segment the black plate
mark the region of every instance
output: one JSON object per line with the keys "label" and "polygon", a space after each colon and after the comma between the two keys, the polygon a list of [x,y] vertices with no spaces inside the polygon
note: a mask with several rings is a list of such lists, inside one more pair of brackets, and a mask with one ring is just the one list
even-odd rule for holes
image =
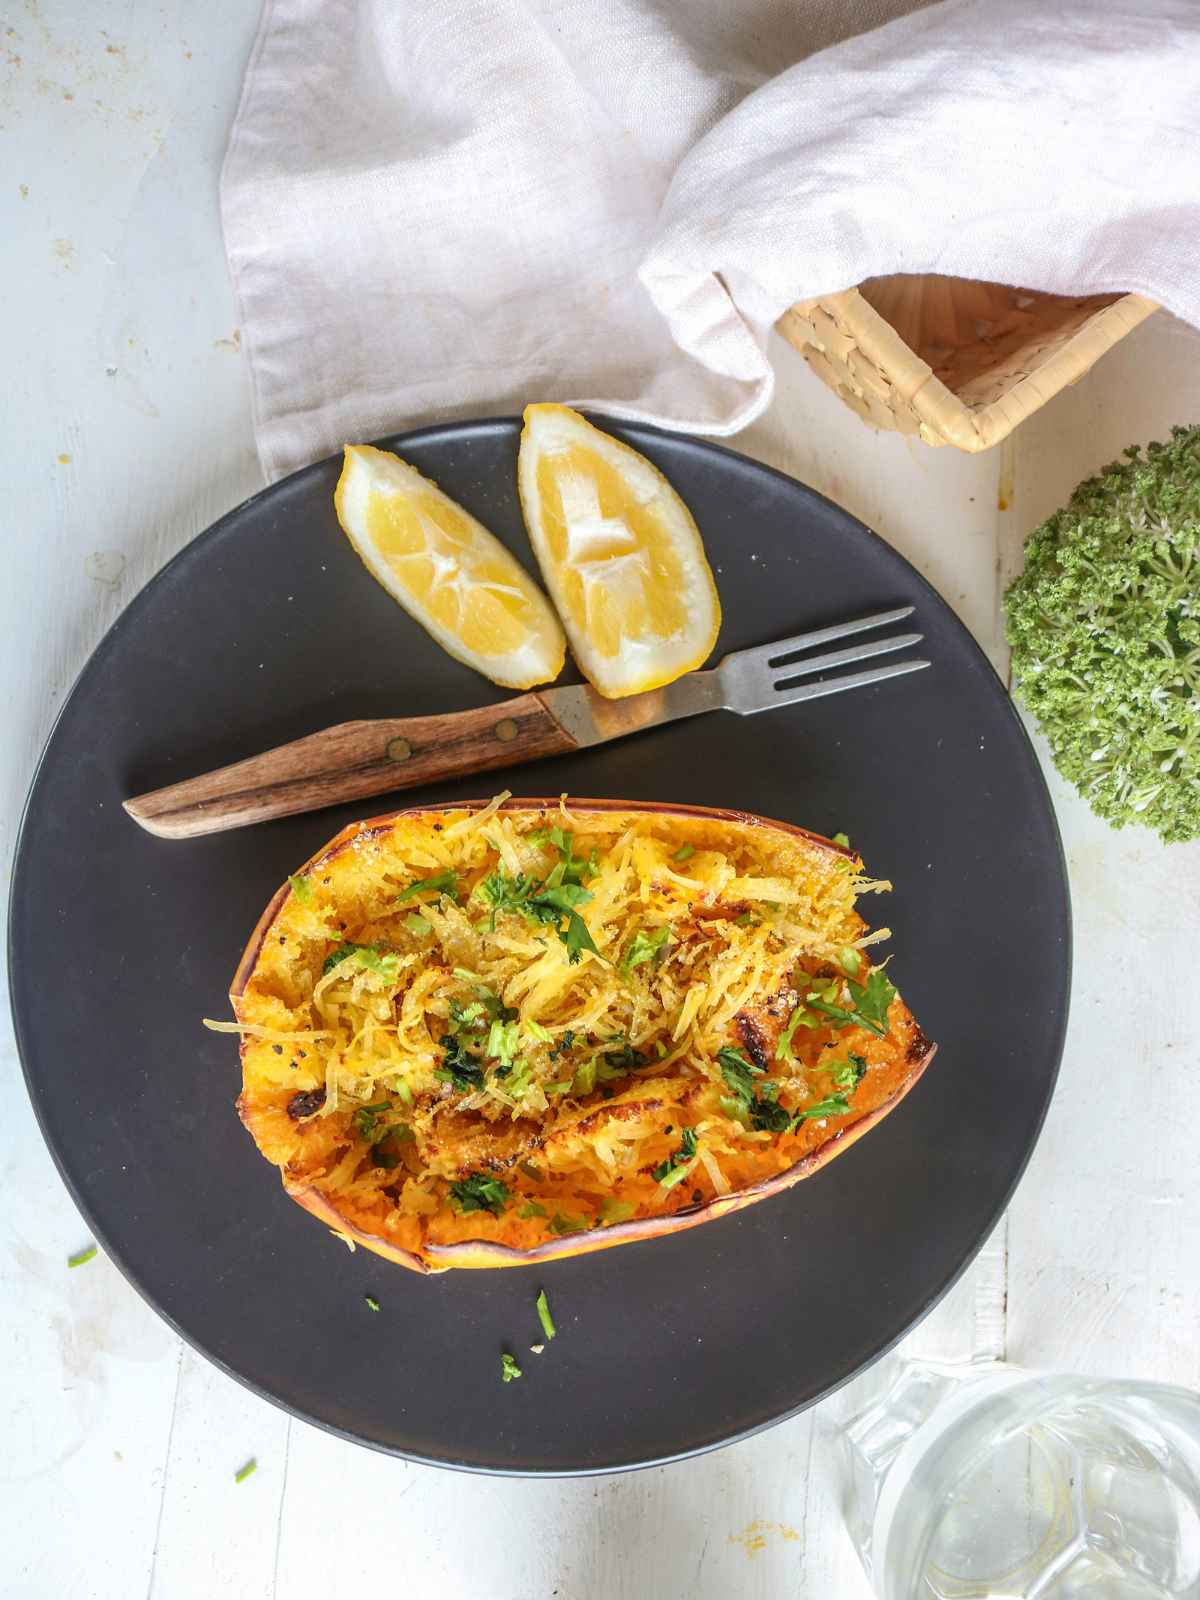
{"label": "black plate", "polygon": [[[287,1199],[232,1110],[240,1079],[234,1040],[201,1030],[202,1015],[228,1015],[227,986],[246,939],[275,886],[354,815],[387,810],[387,799],[192,842],[160,842],[125,818],[120,800],[350,717],[440,712],[487,702],[501,693],[437,648],[373,582],[338,530],[330,501],[340,464],[324,461],[254,497],[194,541],[127,608],[85,667],[44,752],[22,827],[10,911],[12,997],[20,1052],[40,1124],[65,1180],[102,1244],[142,1294],[199,1350],[260,1393],[331,1431],[417,1459],[494,1472],[571,1473],[625,1468],[700,1451],[785,1417],[827,1393],[888,1348],[944,1294],[995,1224],[1029,1156],[1054,1083],[1066,1023],[1070,962],[1069,904],[1060,841],[1040,769],[1001,683],[956,616],[901,557],[846,513],[785,476],[706,443],[632,426],[618,429],[668,474],[698,516],[726,613],[720,652],[912,600],[936,669],[876,688],[751,718],[711,714],[587,753],[400,796],[396,804],[483,795],[504,784],[516,794],[577,793],[734,806],[849,836],[897,890],[868,909],[894,929],[895,976],[940,1055],[896,1113],[814,1179],[736,1216],[677,1235],[535,1269],[421,1277],[342,1244]],[[529,560],[515,493],[516,424],[492,420],[411,433],[394,444]],[[539,1358],[533,1299],[546,1286],[560,1335]],[[500,1348],[523,1357],[524,1380],[500,1385]]]}

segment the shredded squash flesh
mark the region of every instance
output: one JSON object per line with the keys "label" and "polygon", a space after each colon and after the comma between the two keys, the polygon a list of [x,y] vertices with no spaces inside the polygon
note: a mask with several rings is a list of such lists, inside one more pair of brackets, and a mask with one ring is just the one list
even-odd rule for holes
{"label": "shredded squash flesh", "polygon": [[867,879],[856,855],[794,829],[703,813],[504,804],[502,796],[485,808],[414,812],[348,831],[290,881],[264,917],[233,991],[244,1068],[240,1112],[264,1155],[281,1168],[288,1191],[362,1234],[416,1255],[471,1239],[527,1250],[573,1234],[687,1212],[774,1178],[895,1096],[929,1046],[867,948],[888,932],[869,933],[855,906],[861,894],[891,886]]}

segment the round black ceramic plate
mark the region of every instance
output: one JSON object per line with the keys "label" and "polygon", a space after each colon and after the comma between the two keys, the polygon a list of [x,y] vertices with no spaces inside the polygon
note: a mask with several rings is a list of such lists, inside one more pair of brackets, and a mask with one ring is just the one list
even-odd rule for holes
{"label": "round black ceramic plate", "polygon": [[[20,1051],[42,1129],[64,1177],[99,1240],[142,1294],[198,1349],[260,1393],[327,1429],[416,1459],[500,1472],[573,1473],[625,1468],[700,1451],[785,1417],[827,1393],[889,1347],[942,1295],[992,1229],[1029,1156],[1054,1083],[1066,1021],[1070,960],[1069,905],[1059,837],[1039,767],[1000,681],[951,610],[898,554],[843,511],[786,477],[710,444],[631,426],[615,430],[662,467],[696,514],[719,585],[725,618],[718,654],[911,600],[933,671],[752,718],[714,713],[577,755],[397,796],[395,805],[512,792],[661,799],[744,809],[849,836],[895,891],[868,910],[894,930],[894,977],[940,1054],[917,1087],[882,1125],[810,1181],[739,1214],[684,1233],[530,1270],[456,1272],[424,1278],[344,1245],[287,1199],[234,1114],[240,1078],[235,1041],[201,1029],[202,1016],[228,1016],[227,983],[259,912],[282,879],[354,816],[387,810],[388,798],[186,843],[156,840],[124,815],[121,800],[349,718],[454,711],[503,694],[444,654],[375,584],[336,526],[331,497],[340,463],[323,461],[254,497],[191,543],[130,605],[89,661],[59,719],[33,785],[20,840],[11,904],[11,989]],[[394,444],[529,561],[515,490],[516,424],[492,420],[411,433]],[[534,1296],[547,1288],[559,1335],[539,1358]],[[518,1351],[526,1377],[500,1385],[500,1349]]]}

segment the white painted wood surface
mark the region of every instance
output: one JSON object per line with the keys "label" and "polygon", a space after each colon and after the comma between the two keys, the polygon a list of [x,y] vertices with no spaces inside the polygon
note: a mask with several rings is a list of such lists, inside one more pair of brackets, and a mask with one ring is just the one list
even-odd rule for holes
{"label": "white painted wood surface", "polygon": [[[18,1597],[322,1596],[380,1584],[454,1600],[797,1598],[863,1600],[868,1590],[840,1523],[809,1415],[698,1461],[624,1477],[558,1483],[480,1480],[388,1460],[287,1419],[188,1351],[102,1259],[68,1272],[64,1261],[87,1237],[36,1131],[5,1020],[2,1039],[0,1286],[0,1595]],[[6,869],[26,784],[57,707],[94,643],[161,562],[260,483],[217,215],[216,176],[258,7],[250,0],[9,0],[0,18],[0,262],[5,287],[3,472],[8,506],[0,675],[7,703],[0,822]],[[1062,1078],[1045,1133],[1005,1223],[951,1295],[907,1342],[912,1351],[942,1355],[999,1354],[1040,1366],[1141,1374],[1199,1386],[1200,1184],[1194,1153],[1200,1086],[1190,983],[1175,978],[1200,922],[1200,845],[1163,849],[1147,834],[1112,835],[1054,781],[1074,887],[1078,949],[1072,1023]],[[1200,417],[1200,340],[1159,316],[1025,427],[1010,450],[972,459],[868,432],[780,345],[778,403],[739,446],[817,486],[879,529],[935,582],[999,664],[998,598],[1026,531],[1123,445]],[[1000,472],[1016,486],[1007,511],[996,505]],[[253,1455],[259,1471],[237,1486],[232,1472]]]}

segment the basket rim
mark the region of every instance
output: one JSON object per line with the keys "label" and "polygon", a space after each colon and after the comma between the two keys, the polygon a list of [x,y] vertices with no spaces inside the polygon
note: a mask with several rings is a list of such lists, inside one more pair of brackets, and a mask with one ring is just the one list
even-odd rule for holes
{"label": "basket rim", "polygon": [[956,396],[856,287],[794,303],[776,324],[783,337],[803,354],[804,341],[790,331],[788,322],[818,308],[833,319],[842,333],[847,334],[918,417],[920,436],[929,444],[949,443],[969,453],[990,449],[1063,388],[1079,379],[1117,342],[1160,307],[1153,301],[1133,291],[1100,308],[1033,372],[1018,379],[1004,395],[976,407]]}

